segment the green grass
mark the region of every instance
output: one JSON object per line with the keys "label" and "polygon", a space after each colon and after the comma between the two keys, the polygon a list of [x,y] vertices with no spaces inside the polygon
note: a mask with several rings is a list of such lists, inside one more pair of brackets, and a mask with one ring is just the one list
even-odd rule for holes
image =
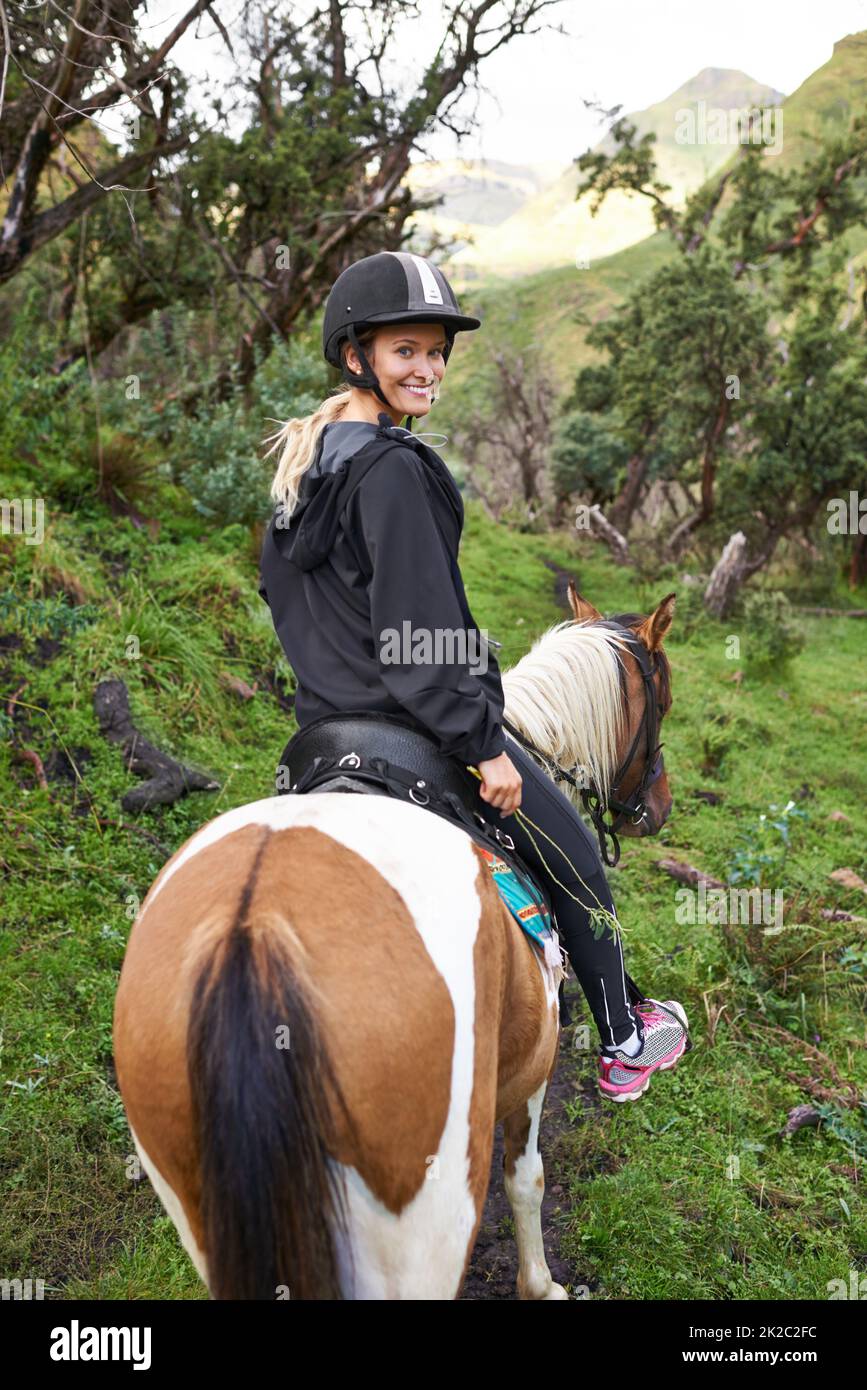
{"label": "green grass", "polygon": [[[840,1089],[803,1042],[815,1046],[866,1096],[864,981],[867,970],[867,899],[828,881],[831,870],[845,865],[865,874],[863,806],[867,783],[863,639],[855,621],[809,622],[806,647],[789,674],[765,683],[732,684],[722,631],[705,630],[684,645],[671,641],[675,704],[664,731],[675,809],[658,839],[628,845],[612,878],[631,973],[654,997],[685,1002],[696,1047],[672,1075],[658,1078],[637,1106],[609,1107],[588,1122],[577,1117],[564,1159],[578,1169],[569,1189],[573,1205],[565,1219],[565,1247],[599,1284],[594,1296],[621,1298],[825,1298],[827,1282],[864,1267],[867,1233],[859,1185],[851,1179],[867,1157],[865,1114],[832,1106],[833,1124],[779,1138],[790,1108],[815,1101],[803,1083],[812,1079]],[[675,915],[677,883],[654,866],[661,855],[686,861],[726,882],[736,846],[757,844],[758,816],[806,791],[787,855],[763,880],[786,893],[785,932],[767,937],[760,926],[679,925]],[[709,717],[727,717],[724,741],[710,750],[718,766],[709,774],[705,741]],[[828,922],[821,908],[849,909],[862,923]],[[723,799],[714,807],[694,798],[695,790],[712,790]],[[591,1076],[592,1060],[581,1058],[578,1074]],[[835,809],[851,816],[851,822],[827,820]]]}
{"label": "green grass", "polygon": [[[640,1105],[580,1113],[558,1143],[570,1178],[562,1238],[601,1297],[825,1297],[825,1283],[863,1265],[867,1246],[859,1187],[846,1172],[867,1132],[857,1113],[832,1104],[829,1124],[778,1139],[789,1108],[810,1099],[803,1082],[813,1074],[836,1086],[802,1049],[815,1039],[843,1078],[864,1089],[864,924],[824,920],[823,906],[867,916],[864,895],[828,881],[841,865],[864,873],[862,808],[867,796],[863,630],[857,621],[808,621],[806,647],[788,672],[766,682],[732,682],[723,626],[701,624],[687,641],[671,640],[675,705],[664,731],[676,810],[658,840],[628,843],[613,881],[632,974],[657,997],[683,999],[694,1025],[695,1049],[674,1075],[658,1079]],[[31,704],[17,738],[47,762],[65,748],[82,770],[82,784],[53,780],[46,794],[6,740],[0,746],[0,874],[0,1031],[0,1276],[44,1278],[49,1297],[201,1299],[203,1290],[148,1182],[139,1182],[112,1066],[111,1027],[114,994],[131,920],[164,858],[146,830],[170,853],[217,813],[272,793],[273,769],[294,726],[265,689],[244,703],[224,687],[223,670],[251,682],[265,669],[292,681],[256,589],[255,548],[238,542],[239,529],[213,534],[177,502],[157,541],[97,510],[55,521],[55,558],[7,538],[0,553],[0,586],[35,600],[52,595],[64,574],[78,575],[91,597],[91,622],[52,649],[37,631],[16,648],[0,642],[0,689]],[[603,609],[650,608],[669,585],[647,587],[572,534],[524,535],[495,526],[470,503],[461,560],[474,617],[503,643],[503,664],[513,664],[541,630],[562,618],[544,556],[577,574],[582,592]],[[781,936],[676,923],[674,882],[654,866],[661,854],[683,858],[724,879],[737,845],[754,843],[758,815],[802,791],[808,788],[778,880],[797,903]],[[113,674],[127,680],[135,721],[162,747],[219,778],[221,791],[195,794],[136,821],[120,812],[120,796],[135,782],[97,728],[92,702],[96,682]],[[723,798],[713,807],[693,798],[700,788]],[[730,1154],[741,1162],[738,1180],[725,1177]],[[130,634],[140,639],[139,657],[128,657]],[[835,809],[852,821],[828,821]],[[589,1055],[577,1067],[591,1076]]]}

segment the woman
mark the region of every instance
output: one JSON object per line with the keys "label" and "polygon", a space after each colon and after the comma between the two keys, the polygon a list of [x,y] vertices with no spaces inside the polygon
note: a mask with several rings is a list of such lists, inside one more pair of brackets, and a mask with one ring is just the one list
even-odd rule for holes
{"label": "woman", "polygon": [[400,421],[426,417],[436,399],[456,333],[479,328],[479,319],[462,314],[448,281],[431,261],[406,252],[382,252],[352,264],[338,277],[327,300],[323,325],[324,354],[348,383],[307,418],[289,420],[274,438],[280,456],[272,490],[277,509],[263,544],[261,590],[297,681],[296,712],[299,727],[328,712],[362,710],[407,714],[436,738],[442,751],[479,770],[480,796],[504,818],[518,808],[562,849],[575,870],[553,877],[518,819],[508,825],[518,851],[548,889],[563,942],[601,1034],[599,1089],[615,1101],[643,1095],[653,1072],[676,1061],[686,1046],[685,1015],[677,1001],[629,1003],[619,931],[594,935],[589,908],[615,909],[593,838],[567,798],[502,726],[504,698],[497,660],[488,648],[484,670],[474,671],[469,663],[384,660],[382,633],[398,631],[476,631],[455,557],[464,515],[459,490],[444,463],[431,451],[433,470],[412,449],[390,450],[364,474],[347,504],[323,517],[324,481],[384,428],[401,438]]}

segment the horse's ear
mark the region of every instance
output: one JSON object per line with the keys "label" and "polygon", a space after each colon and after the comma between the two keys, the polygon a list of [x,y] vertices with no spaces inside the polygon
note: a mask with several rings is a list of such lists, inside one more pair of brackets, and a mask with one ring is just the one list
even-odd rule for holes
{"label": "horse's ear", "polygon": [[636,634],[650,652],[658,650],[671,627],[676,600],[676,593],[670,593],[659,604],[654,612],[636,629]]}
{"label": "horse's ear", "polygon": [[574,581],[571,577],[568,582],[567,593],[569,604],[575,620],[579,622],[594,622],[602,619],[602,615],[593,605],[579,595]]}

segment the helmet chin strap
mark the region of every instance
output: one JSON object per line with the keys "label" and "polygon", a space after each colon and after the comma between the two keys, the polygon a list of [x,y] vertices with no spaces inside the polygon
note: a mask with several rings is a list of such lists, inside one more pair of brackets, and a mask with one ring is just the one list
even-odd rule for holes
{"label": "helmet chin strap", "polygon": [[[382,402],[390,409],[394,409],[393,403],[388,400],[381,387],[380,383],[359,342],[354,325],[349,325],[347,331],[347,337],[354,349],[362,365],[363,370],[361,375],[351,372],[344,360],[344,379],[355,387],[374,391]],[[408,429],[412,431],[412,416],[405,413],[404,418],[409,422]]]}
{"label": "helmet chin strap", "polygon": [[344,361],[344,378],[352,385],[362,389],[373,390],[384,404],[393,409],[393,405],[387,398],[382,390],[380,383],[358,340],[354,325],[348,325],[347,336],[357,355],[362,365],[362,375],[352,373]]}

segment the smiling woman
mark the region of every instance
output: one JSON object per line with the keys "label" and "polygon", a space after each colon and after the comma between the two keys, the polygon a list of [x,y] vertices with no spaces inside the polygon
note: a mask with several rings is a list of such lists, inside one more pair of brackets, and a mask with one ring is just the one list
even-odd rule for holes
{"label": "smiling woman", "polygon": [[[357,261],[338,277],[328,298],[323,325],[323,349],[327,360],[339,368],[352,389],[344,417],[375,421],[376,404],[370,397],[374,392],[397,425],[404,416],[425,415],[436,398],[436,387],[444,374],[456,332],[480,328],[480,319],[461,313],[451,286],[438,267],[424,257],[404,252],[385,252]],[[366,348],[371,346],[375,360],[375,368],[366,356]]]}
{"label": "smiling woman", "polygon": [[[478,630],[468,606],[457,558],[464,517],[461,494],[442,458],[398,422],[428,414],[458,331],[480,327],[479,319],[463,314],[442,271],[419,255],[385,252],[359,261],[340,274],[329,296],[322,325],[326,360],[340,367],[348,387],[306,422],[288,422],[276,439],[285,441],[271,491],[277,508],[263,545],[261,595],[268,602],[278,635],[298,682],[296,712],[299,728],[332,714],[407,715],[446,755],[479,770],[479,814],[511,818],[508,829],[553,899],[562,938],[601,1035],[600,1088],[614,1101],[635,1099],[646,1091],[652,1073],[676,1061],[686,1046],[686,1020],[678,1004],[647,1002],[626,975],[614,902],[592,837],[574,806],[551,781],[547,770],[525,752],[503,715],[506,697],[497,661],[487,642],[484,663],[468,659]],[[671,801],[657,751],[656,685],[667,667],[657,652],[672,620],[671,594],[635,637],[637,651],[646,653],[646,718],[628,734],[605,801],[621,834],[655,834],[667,816]],[[606,647],[603,654],[609,714],[619,708],[618,657]],[[531,709],[517,710],[537,749],[550,732]],[[558,858],[556,868],[516,821],[521,809]],[[607,727],[605,709],[587,710],[583,739],[597,740]],[[412,652],[394,660],[394,633],[412,632]],[[598,611],[587,605],[574,611],[577,624],[600,619]],[[443,633],[467,635],[443,656]],[[581,661],[590,659],[590,639],[582,646]],[[596,913],[609,924],[600,937]]]}
{"label": "smiling woman", "polygon": [[[445,373],[448,338],[442,326],[420,322],[396,333],[392,327],[374,329],[359,341],[360,352],[347,343],[344,360],[349,371],[360,378],[364,375],[361,353],[370,353],[369,360],[375,371],[384,394],[391,403],[387,411],[397,425],[402,419],[425,415],[438,398],[438,387]],[[341,418],[376,423],[379,414],[369,392],[352,389],[350,401]]]}
{"label": "smiling woman", "polygon": [[354,263],[339,276],[328,299],[322,328],[325,359],[340,367],[347,385],[305,420],[289,420],[274,440],[281,452],[272,488],[276,511],[263,545],[261,594],[270,607],[278,634],[298,682],[296,713],[300,727],[325,713],[356,711],[408,714],[447,751],[473,764],[500,759],[506,744],[500,723],[504,698],[495,662],[489,657],[482,672],[465,660],[397,663],[384,660],[383,641],[407,619],[430,634],[462,631],[478,645],[478,629],[469,610],[456,558],[463,521],[462,497],[445,463],[399,423],[429,413],[458,331],[479,327],[479,320],[461,312],[451,287],[438,268],[417,255],[385,252]]}

